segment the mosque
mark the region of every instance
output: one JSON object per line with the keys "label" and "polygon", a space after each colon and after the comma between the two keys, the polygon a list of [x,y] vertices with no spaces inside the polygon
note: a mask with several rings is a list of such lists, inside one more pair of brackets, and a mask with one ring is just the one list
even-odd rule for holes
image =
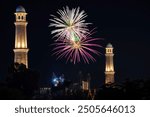
{"label": "mosque", "polygon": [[[28,69],[28,53],[29,49],[27,45],[27,27],[28,21],[27,23],[26,18],[27,14],[25,8],[21,6],[18,6],[16,9],[15,15],[16,17],[16,21],[14,22],[15,26],[15,48],[13,49],[14,53],[14,62],[21,63],[25,64]],[[106,57],[105,70],[105,84],[110,84],[115,82],[114,77],[115,72],[114,71],[113,56],[114,56],[113,52],[113,48],[112,44],[109,43],[106,47],[105,50],[106,48],[105,59]],[[90,83],[87,81],[88,82],[83,82],[83,87],[82,85],[83,89],[87,90],[89,86]]]}

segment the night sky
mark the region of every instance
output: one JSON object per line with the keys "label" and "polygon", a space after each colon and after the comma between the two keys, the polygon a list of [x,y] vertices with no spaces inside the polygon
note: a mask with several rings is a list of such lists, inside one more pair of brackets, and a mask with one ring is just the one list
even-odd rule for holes
{"label": "night sky", "polygon": [[56,15],[57,10],[61,9],[67,5],[71,8],[79,7],[89,15],[86,19],[87,22],[92,22],[92,28],[97,27],[97,32],[93,37],[100,37],[105,39],[100,42],[104,48],[109,41],[114,47],[114,51],[115,55],[114,57],[115,73],[116,71],[115,77],[117,81],[122,81],[126,79],[150,78],[150,51],[150,10],[150,4],[142,0],[77,0],[1,0],[0,3],[0,78],[4,79],[6,76],[8,68],[13,62],[13,58],[14,54],[13,51],[15,39],[15,24],[14,26],[15,17],[14,13],[17,6],[22,5],[26,9],[28,25],[27,30],[28,36],[29,58],[29,66],[31,69],[39,71],[41,75],[41,79],[42,83],[47,82],[47,84],[52,75],[52,71],[59,75],[63,73],[67,79],[76,80],[80,70],[85,76],[89,73],[91,74],[91,78],[93,82],[97,85],[103,83],[104,79],[105,57],[105,50],[103,47],[99,50],[103,55],[97,58],[96,56],[97,62],[88,64],[84,64],[82,63],[74,65],[71,63],[66,63],[65,59],[60,60],[56,60],[56,56],[51,56],[52,47],[50,45],[53,41],[50,33],[51,29],[48,26],[50,22],[50,14]]}

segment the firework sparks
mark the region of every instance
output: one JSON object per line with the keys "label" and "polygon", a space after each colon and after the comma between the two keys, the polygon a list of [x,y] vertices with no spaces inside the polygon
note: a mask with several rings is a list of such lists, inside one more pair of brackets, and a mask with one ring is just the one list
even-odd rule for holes
{"label": "firework sparks", "polygon": [[88,34],[89,32],[88,28],[87,27],[88,24],[91,24],[89,23],[85,23],[85,20],[84,20],[87,16],[85,12],[82,10],[80,13],[80,8],[69,9],[69,7],[65,7],[67,8],[63,8],[63,10],[58,10],[57,15],[58,13],[59,17],[52,15],[51,14],[52,18],[53,19],[50,19],[51,22],[49,26],[51,27],[55,27],[55,29],[51,31],[52,32],[50,33],[55,35],[53,36],[57,38],[57,40],[65,41],[63,40],[68,40],[79,41],[81,37],[82,38],[86,38],[84,36]]}
{"label": "firework sparks", "polygon": [[55,45],[55,47],[53,50],[53,55],[57,55],[57,59],[66,58],[66,62],[68,62],[69,61],[75,63],[73,64],[78,63],[82,61],[89,64],[90,60],[91,61],[95,62],[96,60],[93,55],[93,54],[100,55],[101,53],[95,49],[102,47],[100,46],[101,45],[94,43],[100,39],[101,38],[93,38],[90,36],[94,33],[93,30],[89,32],[88,25],[89,24],[91,23],[85,23],[85,18],[87,17],[86,13],[83,11],[80,12],[80,8],[75,8],[70,10],[69,7],[65,7],[67,8],[63,8],[63,10],[58,10],[57,15],[58,13],[59,17],[52,15],[52,19],[50,19],[51,22],[49,26],[51,27],[55,27],[55,29],[51,31],[51,34],[54,34],[54,37],[56,37],[55,43],[51,45]]}
{"label": "firework sparks", "polygon": [[100,45],[95,43],[97,41],[101,39],[99,38],[93,38],[91,37],[92,33],[85,35],[86,38],[82,38],[78,41],[66,40],[65,42],[62,40],[57,41],[53,44],[51,45],[55,45],[55,48],[53,50],[53,55],[56,55],[57,57],[57,59],[66,58],[66,62],[70,61],[69,60],[75,64],[76,63],[78,63],[82,61],[83,60],[84,62],[89,64],[90,60],[91,61],[95,62],[97,60],[91,55],[94,54],[98,55],[102,54],[100,52],[96,50],[96,48],[100,48],[101,47]]}

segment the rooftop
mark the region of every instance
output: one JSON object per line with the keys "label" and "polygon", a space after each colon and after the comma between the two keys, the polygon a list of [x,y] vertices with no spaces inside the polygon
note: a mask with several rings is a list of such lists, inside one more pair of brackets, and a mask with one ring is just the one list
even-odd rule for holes
{"label": "rooftop", "polygon": [[109,48],[113,48],[112,44],[110,43],[108,43],[106,47]]}
{"label": "rooftop", "polygon": [[16,12],[26,12],[24,7],[23,6],[19,6],[16,8]]}

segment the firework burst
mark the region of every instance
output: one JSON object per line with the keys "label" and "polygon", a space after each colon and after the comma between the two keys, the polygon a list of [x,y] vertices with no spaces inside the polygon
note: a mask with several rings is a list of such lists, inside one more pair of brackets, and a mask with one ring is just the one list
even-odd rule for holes
{"label": "firework burst", "polygon": [[[58,41],[62,40],[60,41],[68,40],[79,41],[81,37],[82,38],[86,38],[84,36],[88,34],[89,32],[88,28],[87,27],[88,24],[91,24],[85,22],[85,18],[87,17],[86,13],[82,10],[81,12],[79,7],[77,8],[69,9],[69,7],[65,7],[67,8],[63,8],[63,10],[58,10],[57,15],[58,13],[59,17],[52,15],[51,14],[52,18],[53,19],[50,19],[51,22],[49,26],[51,27],[55,27],[55,29],[51,31],[51,34],[54,34],[54,37],[56,37]],[[75,38],[76,37],[78,38]]]}
{"label": "firework burst", "polygon": [[79,41],[67,40],[64,42],[63,40],[55,41],[55,43],[51,45],[55,45],[55,48],[53,50],[53,55],[56,55],[57,57],[57,59],[65,58],[67,63],[69,61],[75,63],[73,64],[78,63],[80,63],[78,62],[84,61],[84,63],[88,63],[88,65],[90,61],[96,62],[95,61],[97,60],[91,55],[95,54],[98,55],[102,54],[100,52],[96,50],[96,48],[100,48],[101,47],[100,45],[95,43],[96,42],[101,39],[99,38],[93,38],[90,36],[94,33],[90,33],[80,39]]}
{"label": "firework burst", "polygon": [[58,13],[59,17],[52,15],[52,19],[50,19],[51,22],[49,26],[51,27],[55,27],[55,29],[51,31],[51,34],[54,34],[54,36],[56,39],[54,43],[51,45],[54,45],[53,54],[57,56],[57,59],[65,58],[67,63],[69,61],[75,64],[76,63],[80,63],[78,62],[84,61],[84,63],[88,63],[91,61],[95,62],[96,60],[93,55],[93,54],[100,55],[101,53],[95,49],[101,47],[100,45],[96,43],[101,38],[93,38],[91,37],[95,30],[89,31],[88,26],[88,24],[91,24],[85,22],[85,18],[87,17],[86,13],[83,11],[80,12],[80,8],[75,8],[70,10],[69,7],[65,7],[67,8],[63,8],[63,10],[58,10],[57,15]]}

